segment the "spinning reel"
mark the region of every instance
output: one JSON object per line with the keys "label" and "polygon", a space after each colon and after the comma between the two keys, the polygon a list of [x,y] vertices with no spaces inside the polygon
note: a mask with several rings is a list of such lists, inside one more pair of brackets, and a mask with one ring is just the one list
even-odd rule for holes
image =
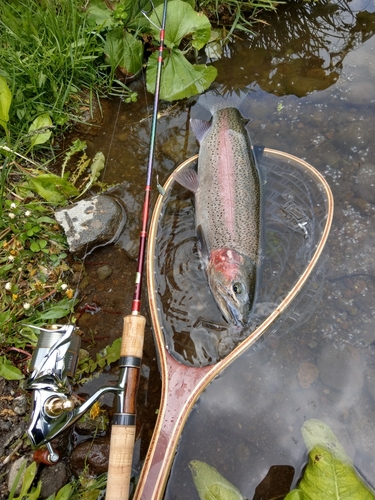
{"label": "spinning reel", "polygon": [[117,403],[122,407],[127,379],[127,369],[130,364],[122,364],[119,379],[116,386],[102,387],[80,406],[73,394],[70,380],[74,375],[76,370],[81,340],[75,325],[49,325],[44,328],[29,325],[40,332],[38,342],[31,360],[30,369],[31,373],[26,385],[26,389],[32,391],[32,399],[31,412],[27,432],[34,449],[46,444],[48,451],[48,457],[43,460],[51,464],[56,463],[59,459],[59,454],[52,448],[50,441],[78,420],[95,402],[103,394],[109,392],[117,393]]}

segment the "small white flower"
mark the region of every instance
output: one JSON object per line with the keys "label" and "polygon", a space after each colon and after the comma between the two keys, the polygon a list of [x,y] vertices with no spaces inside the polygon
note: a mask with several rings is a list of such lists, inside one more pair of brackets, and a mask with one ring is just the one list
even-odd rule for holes
{"label": "small white flower", "polygon": [[14,219],[16,216],[14,213],[10,212],[8,215],[10,219]]}
{"label": "small white flower", "polygon": [[61,290],[63,290],[63,291],[67,289],[68,287],[68,285],[66,284],[62,284],[61,286]]}
{"label": "small white flower", "polygon": [[11,290],[12,286],[11,282],[7,282],[5,285],[5,289],[9,291]]}
{"label": "small white flower", "polygon": [[16,258],[12,255],[9,255],[8,257],[8,261],[13,262],[15,259]]}
{"label": "small white flower", "polygon": [[11,203],[10,207],[11,209],[15,209],[17,206],[15,203]]}
{"label": "small white flower", "polygon": [[28,209],[25,213],[25,216],[28,217],[31,215],[31,211],[29,210]]}
{"label": "small white flower", "polygon": [[22,272],[23,271],[22,267],[19,267],[18,270],[18,272]]}
{"label": "small white flower", "polygon": [[23,308],[26,310],[29,310],[31,306],[29,302],[28,304],[27,302],[23,304]]}

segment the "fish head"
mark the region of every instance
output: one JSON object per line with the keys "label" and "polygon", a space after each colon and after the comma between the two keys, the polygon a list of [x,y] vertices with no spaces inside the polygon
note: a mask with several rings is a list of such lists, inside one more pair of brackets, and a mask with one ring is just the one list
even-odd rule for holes
{"label": "fish head", "polygon": [[252,262],[250,258],[246,257],[231,249],[223,248],[224,249],[214,250],[210,255],[207,267],[207,273],[208,281],[212,294],[224,317],[228,322],[238,326],[246,326],[249,320],[250,312],[252,308],[255,296],[256,276],[256,264]]}

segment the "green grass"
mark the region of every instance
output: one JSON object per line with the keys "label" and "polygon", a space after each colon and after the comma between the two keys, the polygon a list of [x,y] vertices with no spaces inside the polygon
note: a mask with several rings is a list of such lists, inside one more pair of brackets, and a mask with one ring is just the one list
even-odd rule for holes
{"label": "green grass", "polygon": [[114,73],[104,61],[103,47],[104,41],[100,33],[101,27],[89,24],[87,16],[83,9],[83,2],[79,0],[3,0],[0,4],[0,75],[5,78],[13,96],[9,122],[11,144],[22,152],[22,137],[27,135],[29,126],[36,117],[44,113],[49,113],[54,127],[65,126],[69,121],[79,119],[79,109],[83,102],[91,101],[93,96],[107,92],[114,83]]}

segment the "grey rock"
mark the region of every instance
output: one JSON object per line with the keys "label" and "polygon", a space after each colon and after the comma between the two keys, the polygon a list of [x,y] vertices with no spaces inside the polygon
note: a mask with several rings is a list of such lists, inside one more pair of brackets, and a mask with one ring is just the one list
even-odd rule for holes
{"label": "grey rock", "polygon": [[375,165],[368,163],[364,163],[359,169],[357,175],[357,182],[355,186],[355,189],[359,197],[365,200],[370,203],[375,204]]}
{"label": "grey rock", "polygon": [[127,220],[125,208],[121,201],[117,197],[101,194],[88,199],[82,200],[68,207],[55,212],[55,217],[57,221],[63,228],[67,237],[70,252],[82,257],[92,252],[95,248],[113,243],[119,238]]}
{"label": "grey rock", "polygon": [[14,399],[13,402],[12,406],[14,411],[17,415],[22,416],[26,414],[28,407],[28,403],[26,395],[22,394]]}
{"label": "grey rock", "polygon": [[54,465],[45,467],[41,473],[40,478],[42,482],[40,497],[43,498],[47,498],[55,493],[61,489],[67,483],[69,478],[68,469],[67,465],[63,462],[60,462]]}
{"label": "grey rock", "polygon": [[324,384],[334,389],[347,392],[353,396],[358,394],[363,386],[364,380],[360,356],[356,348],[348,344],[338,345],[333,343],[325,345],[321,350],[318,357],[317,364],[320,373],[320,377]]}

